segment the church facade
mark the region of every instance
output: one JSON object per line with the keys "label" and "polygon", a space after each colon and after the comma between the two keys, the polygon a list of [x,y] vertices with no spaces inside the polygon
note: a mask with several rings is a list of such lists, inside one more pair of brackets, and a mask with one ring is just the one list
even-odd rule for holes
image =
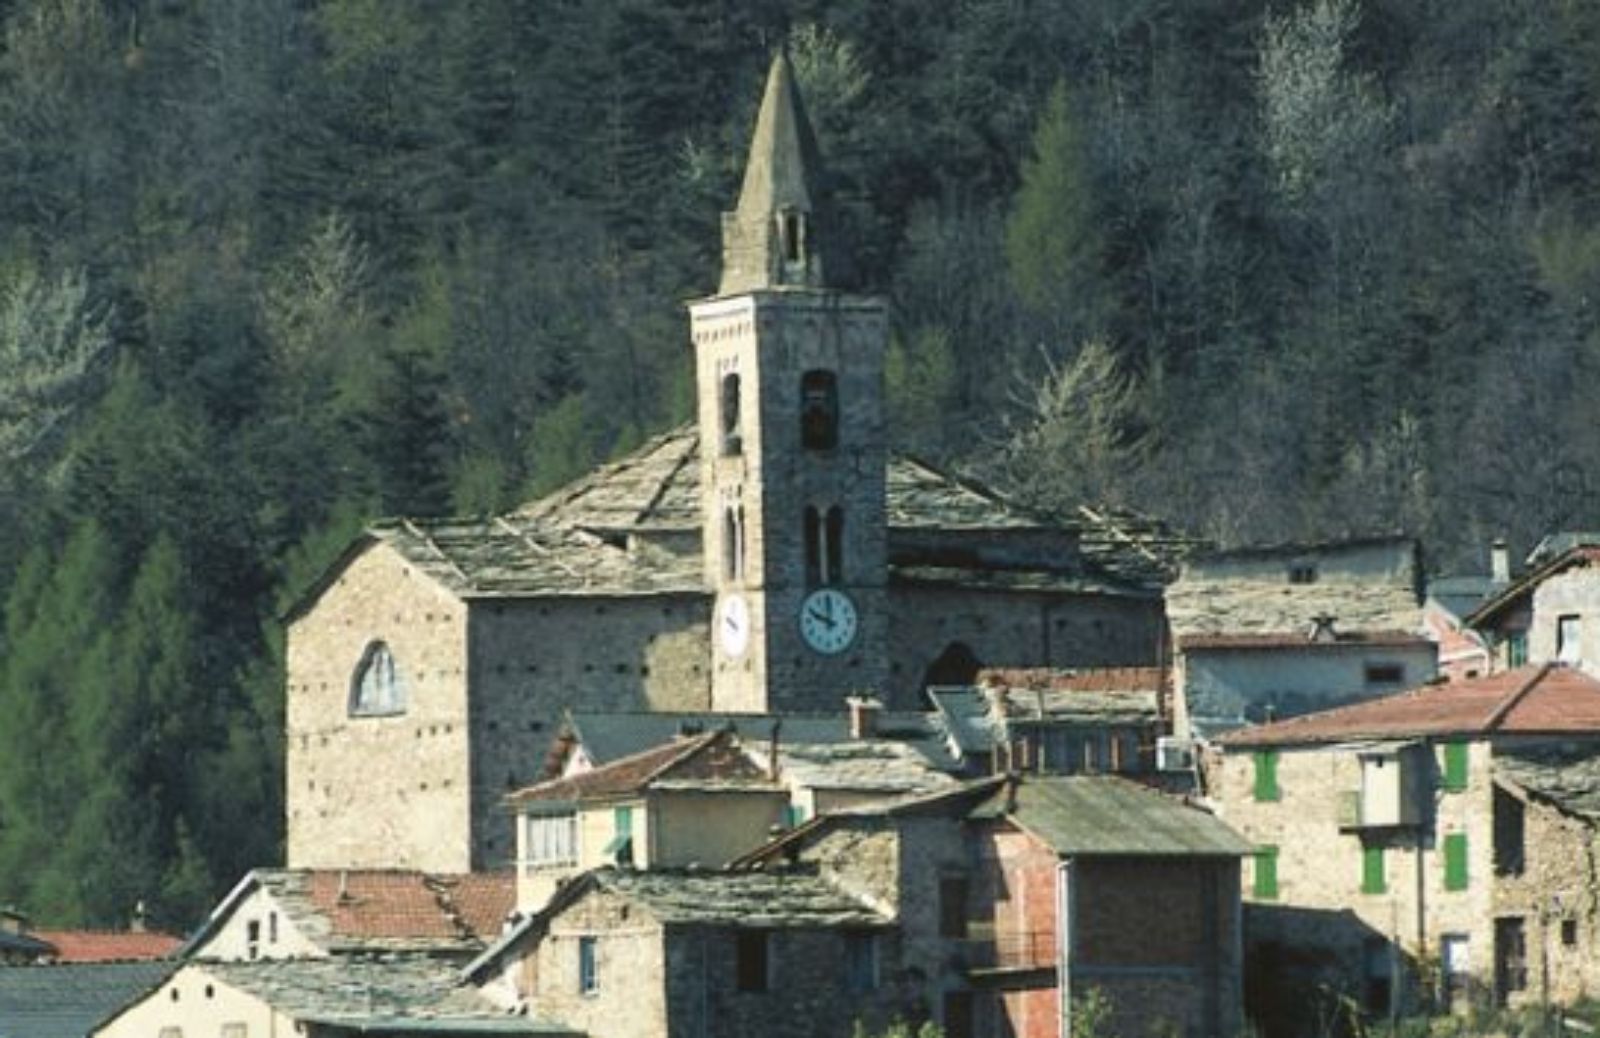
{"label": "church facade", "polygon": [[890,320],[884,300],[843,290],[845,258],[836,255],[814,142],[786,60],[779,56],[768,79],[737,208],[723,217],[723,272],[717,295],[689,304],[698,397],[697,425],[669,432],[565,488],[503,516],[466,520],[386,520],[373,524],[305,594],[287,618],[287,862],[292,868],[386,866],[448,871],[491,868],[511,860],[515,844],[502,795],[537,778],[564,708],[754,712],[840,711],[847,696],[872,694],[894,709],[919,707],[927,685],[968,682],[979,667],[1152,665],[1162,657],[1162,596],[1136,536],[1099,517],[1036,515],[986,488],[889,451],[882,377]]}

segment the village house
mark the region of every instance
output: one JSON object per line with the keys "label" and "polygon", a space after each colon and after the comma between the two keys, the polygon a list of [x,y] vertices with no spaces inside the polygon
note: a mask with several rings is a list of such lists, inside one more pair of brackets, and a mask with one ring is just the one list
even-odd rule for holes
{"label": "village house", "polygon": [[[1223,735],[1207,771],[1208,791],[1219,815],[1255,846],[1244,878],[1248,945],[1260,972],[1258,988],[1290,1003],[1252,1007],[1263,1021],[1304,1009],[1303,998],[1318,985],[1330,985],[1360,1000],[1373,1012],[1426,1007],[1431,998],[1512,1006],[1542,999],[1560,1003],[1600,989],[1600,892],[1596,885],[1596,812],[1600,805],[1600,681],[1575,668],[1547,664],[1423,688]],[[1443,991],[1427,989],[1436,970]]]}
{"label": "village house", "polygon": [[689,304],[698,424],[665,434],[566,488],[499,517],[464,520],[382,520],[363,532],[286,614],[287,864],[297,868],[395,866],[454,873],[508,864],[513,854],[499,811],[504,792],[535,780],[563,709],[760,713],[839,710],[848,695],[874,696],[890,709],[917,707],[927,684],[969,683],[980,665],[1080,667],[1154,664],[1163,646],[1161,579],[1179,542],[1140,517],[1086,511],[1064,518],[1032,513],[986,488],[888,452],[883,383],[889,317],[884,300],[850,291],[808,123],[785,58],[775,57],[757,120],[738,204],[723,220],[723,273],[715,296]]}
{"label": "village house", "polygon": [[183,946],[182,958],[219,961],[298,960],[387,953],[419,953],[442,959],[468,960],[499,938],[515,908],[515,880],[512,872],[442,875],[400,869],[328,870],[254,869],[237,883]]}
{"label": "village house", "polygon": [[1174,731],[1180,740],[1206,740],[1238,726],[1300,714],[1396,691],[1432,679],[1437,668],[1437,647],[1424,633],[1421,609],[1421,571],[1416,543],[1409,538],[1387,537],[1329,543],[1246,548],[1188,558],[1166,597],[1174,650]]}
{"label": "village house", "polygon": [[1041,774],[1109,773],[1144,774],[1155,771],[1157,740],[1168,731],[1163,708],[1167,673],[1161,668],[1113,668],[1078,670],[1036,669],[982,670],[974,686],[943,686],[929,689],[938,724],[946,734],[948,747],[967,770],[979,773],[1014,771]]}
{"label": "village house", "polygon": [[525,912],[541,908],[564,881],[604,864],[639,869],[721,865],[765,841],[789,816],[789,791],[777,780],[775,760],[759,765],[749,759],[732,729],[720,728],[699,735],[683,737],[603,765],[555,778],[509,794],[506,801],[515,815],[518,845],[518,908]]}
{"label": "village house", "polygon": [[160,985],[180,964],[172,959],[125,960],[0,966],[0,1035],[18,1038],[84,1038],[122,1008]]}
{"label": "village house", "polygon": [[1555,661],[1600,674],[1600,574],[1593,566],[1600,557],[1600,534],[1570,532],[1551,535],[1539,543],[1526,559],[1526,574],[1508,583],[1466,617],[1466,624],[1487,640],[1497,670]]}
{"label": "village house", "polygon": [[559,1018],[591,1038],[662,1038],[685,1035],[719,1038],[849,1035],[857,1020],[877,1028],[885,1024],[900,997],[891,980],[901,972],[890,916],[880,907],[841,889],[811,869],[785,868],[738,872],[657,869],[646,871],[604,868],[590,871],[563,886],[554,899],[468,968],[467,977],[509,1010],[530,1009]]}

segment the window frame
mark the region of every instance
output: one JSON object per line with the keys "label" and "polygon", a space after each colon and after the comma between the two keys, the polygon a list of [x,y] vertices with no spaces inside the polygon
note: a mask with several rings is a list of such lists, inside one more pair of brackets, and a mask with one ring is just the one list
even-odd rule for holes
{"label": "window frame", "polygon": [[1385,853],[1382,844],[1364,844],[1361,848],[1362,854],[1360,892],[1364,894],[1384,894],[1388,892]]}
{"label": "window frame", "polygon": [[[525,876],[543,869],[569,867],[579,862],[579,824],[576,810],[544,813],[528,813],[523,816],[523,869]],[[564,842],[566,853],[560,853]],[[536,830],[542,834],[536,839]]]}
{"label": "window frame", "polygon": [[720,452],[723,457],[735,457],[743,454],[742,419],[742,383],[739,371],[724,372],[719,383],[719,421],[721,437]]}
{"label": "window frame", "polygon": [[1576,666],[1582,663],[1582,614],[1569,613],[1557,616],[1556,625],[1556,642],[1555,661],[1567,666]]}
{"label": "window frame", "polygon": [[[375,639],[368,642],[352,674],[347,703],[347,715],[353,719],[392,717],[405,715],[408,705],[408,692],[401,668],[393,650],[384,639]],[[371,700],[367,698],[367,676],[378,671]],[[387,679],[381,672],[387,670]]]}
{"label": "window frame", "polygon": [[1267,901],[1276,901],[1280,896],[1280,878],[1278,872],[1280,849],[1275,845],[1259,845],[1253,853],[1252,895],[1256,900]]}
{"label": "window frame", "polygon": [[578,969],[577,984],[578,995],[591,998],[600,992],[598,948],[598,935],[586,934],[577,937],[577,965]]}
{"label": "window frame", "polygon": [[745,994],[761,994],[770,991],[772,986],[772,965],[771,932],[765,929],[753,928],[738,928],[734,935],[735,973],[735,991]]}
{"label": "window frame", "polygon": [[838,374],[831,369],[814,368],[801,373],[799,404],[800,445],[804,451],[831,451],[837,449],[839,442],[840,408],[839,401]]}
{"label": "window frame", "polygon": [[1470,752],[1468,742],[1458,741],[1443,742],[1440,781],[1440,790],[1447,793],[1457,793],[1466,791],[1470,783]]}
{"label": "window frame", "polygon": [[1440,843],[1440,851],[1443,861],[1443,889],[1447,892],[1460,892],[1468,890],[1470,886],[1470,878],[1467,833],[1458,831],[1443,834]]}

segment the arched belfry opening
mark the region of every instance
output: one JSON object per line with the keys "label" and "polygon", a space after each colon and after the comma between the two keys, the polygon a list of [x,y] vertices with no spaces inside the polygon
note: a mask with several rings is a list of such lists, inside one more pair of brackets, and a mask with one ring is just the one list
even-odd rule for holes
{"label": "arched belfry opening", "polygon": [[970,686],[976,683],[977,675],[984,666],[970,646],[960,640],[948,644],[942,652],[929,665],[923,675],[921,686],[925,700],[927,689],[932,686]]}

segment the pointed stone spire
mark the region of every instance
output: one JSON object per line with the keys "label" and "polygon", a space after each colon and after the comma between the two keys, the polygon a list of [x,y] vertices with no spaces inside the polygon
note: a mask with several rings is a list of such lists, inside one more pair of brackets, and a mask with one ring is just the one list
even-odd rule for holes
{"label": "pointed stone spire", "polygon": [[824,288],[823,227],[819,227],[821,168],[813,133],[803,107],[788,58],[781,49],[773,59],[751,144],[737,210],[723,213],[723,269],[719,295],[785,287]]}

